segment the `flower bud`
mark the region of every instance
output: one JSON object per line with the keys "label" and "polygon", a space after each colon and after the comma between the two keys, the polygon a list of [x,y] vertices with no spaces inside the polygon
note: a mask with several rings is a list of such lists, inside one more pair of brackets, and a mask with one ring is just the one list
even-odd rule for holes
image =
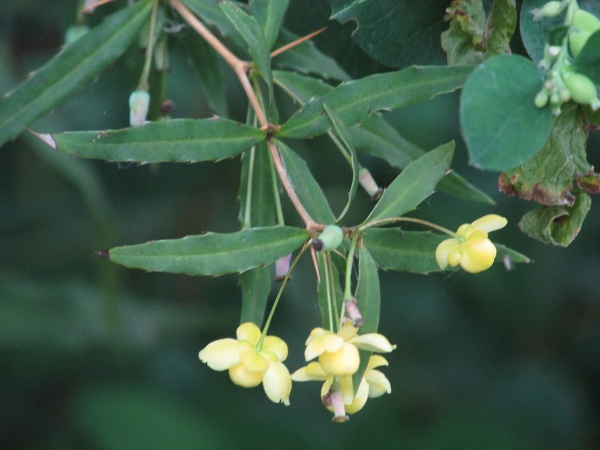
{"label": "flower bud", "polygon": [[536,107],[541,108],[547,105],[549,99],[548,94],[545,89],[542,89],[536,96],[534,102],[536,106]]}
{"label": "flower bud", "polygon": [[600,30],[600,20],[593,14],[583,10],[579,9],[574,12],[572,22],[571,21],[572,26],[578,29],[578,30],[593,33],[598,30]]}
{"label": "flower bud", "polygon": [[587,42],[592,33],[584,31],[573,31],[569,33],[569,46],[570,50],[574,57],[577,57]]}
{"label": "flower bud", "polygon": [[324,229],[319,238],[315,239],[313,246],[318,251],[330,251],[335,249],[342,243],[343,237],[343,231],[339,226],[335,225],[329,225]]}
{"label": "flower bud", "polygon": [[577,73],[568,73],[563,78],[566,86],[570,93],[572,99],[576,102],[582,104],[591,104],[598,101],[596,86],[587,76]]}
{"label": "flower bud", "polygon": [[364,323],[363,317],[357,305],[357,299],[354,297],[344,300],[347,315],[352,322],[352,325],[357,328],[361,327]]}
{"label": "flower bud", "polygon": [[279,259],[275,262],[275,270],[276,272],[275,281],[282,281],[287,274],[290,268],[290,262],[292,254],[291,253]]}
{"label": "flower bud", "polygon": [[131,94],[129,98],[130,116],[130,124],[132,127],[142,125],[145,123],[149,107],[150,100],[150,96],[148,92],[143,90],[136,90]]}
{"label": "flower bud", "polygon": [[365,168],[361,168],[359,171],[359,181],[361,185],[370,196],[371,200],[375,201],[379,199],[383,193],[383,189],[379,187],[373,178],[369,170]]}
{"label": "flower bud", "polygon": [[534,20],[541,20],[539,19],[554,17],[561,13],[563,8],[560,1],[549,1],[541,8],[531,10],[534,15]]}

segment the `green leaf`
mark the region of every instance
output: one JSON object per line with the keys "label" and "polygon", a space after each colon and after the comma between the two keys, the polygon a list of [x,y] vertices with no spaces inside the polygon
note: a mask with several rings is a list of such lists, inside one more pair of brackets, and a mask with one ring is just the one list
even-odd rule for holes
{"label": "green leaf", "polygon": [[[393,166],[402,169],[406,168],[411,162],[426,154],[424,150],[402,137],[394,127],[378,114],[374,114],[357,125],[347,129],[356,148],[366,154],[383,159]],[[437,185],[437,189],[465,200],[474,201],[490,204],[494,204],[493,200],[485,193],[466,181],[463,177],[453,171],[443,178]]]}
{"label": "green leaf", "polygon": [[303,107],[282,126],[279,135],[283,137],[306,138],[322,134],[331,128],[331,123],[324,113],[323,102],[337,112],[343,122],[348,126],[354,125],[358,121],[379,110],[403,107],[429,100],[440,94],[453,91],[462,86],[468,75],[473,70],[473,66],[455,66],[453,67],[412,67],[396,72],[368,76],[361,79],[341,84],[329,93],[310,101]]}
{"label": "green leaf", "polygon": [[132,7],[124,8],[107,18],[99,25],[63,49],[45,65],[3,98],[0,102],[0,145],[19,134],[23,128],[44,114],[50,111],[70,96],[80,90],[110,64],[120,56],[138,36],[140,30],[149,16],[152,2],[139,2]]}
{"label": "green leaf", "polygon": [[[276,221],[275,214],[275,203],[273,169],[269,152],[266,143],[262,142],[257,146],[246,151],[243,156],[239,196],[240,206],[240,220],[244,228],[255,227],[261,227],[275,225]],[[250,195],[250,210],[246,210],[248,203],[248,195]]]}
{"label": "green leaf", "polygon": [[276,41],[280,31],[284,16],[289,4],[289,0],[250,0],[250,6],[254,16],[260,25],[262,29],[268,49],[271,49]]}
{"label": "green leaf", "polygon": [[224,76],[220,57],[212,47],[201,37],[193,30],[189,29],[185,31],[183,42],[189,59],[192,63],[198,74],[200,79],[200,86],[211,108],[220,116],[224,117],[228,116],[226,83],[223,82]]}
{"label": "green leaf", "polygon": [[596,84],[600,84],[600,30],[591,35],[578,55],[573,62],[571,67],[574,71],[587,76]]}
{"label": "green leaf", "polygon": [[[230,40],[241,49],[246,48],[246,44],[240,33],[238,33],[232,23],[219,7],[216,1],[198,0],[185,0],[185,5],[206,23],[213,26],[218,29],[222,36]],[[239,3],[235,3],[240,7],[246,6]]]}
{"label": "green leaf", "polygon": [[[339,66],[336,60],[326,55],[316,48],[312,41],[307,41],[292,48],[277,56],[273,60],[273,64],[279,67],[283,67],[295,70],[306,74],[310,73],[323,78],[338,80],[349,80],[350,76]],[[281,47],[300,38],[300,37],[282,28],[276,47]]]}
{"label": "green leaf", "polygon": [[242,293],[242,306],[240,323],[251,322],[260,327],[263,322],[272,283],[270,269],[268,268],[257,267],[249,270],[239,275],[239,282]]}
{"label": "green leaf", "polygon": [[585,149],[586,137],[581,109],[575,104],[568,104],[563,107],[562,114],[554,120],[550,137],[539,153],[519,167],[508,171],[501,175],[499,182],[499,189],[509,196],[517,195],[522,199],[535,201],[545,205],[573,205],[575,198],[572,193],[574,180],[583,174],[589,174],[592,166],[587,162]]}
{"label": "green leaf", "polygon": [[453,2],[446,10],[448,14],[446,17],[451,19],[449,29],[441,34],[441,43],[442,47],[447,54],[448,65],[465,64],[479,64],[484,58],[484,52],[485,48],[484,35],[486,20],[485,12],[481,0],[460,0]]}
{"label": "green leaf", "polygon": [[357,190],[359,177],[359,165],[354,147],[345,127],[336,113],[324,103],[322,104],[333,125],[335,132],[346,152],[348,153],[351,160],[352,177],[352,181],[348,196],[348,200],[346,205],[336,220],[336,223],[340,223],[347,213],[354,199]]}
{"label": "green leaf", "polygon": [[[435,252],[438,245],[449,237],[445,235],[427,232],[404,231],[398,228],[371,228],[362,233],[364,245],[369,249],[379,268],[386,270],[390,270],[423,274],[442,271],[435,260]],[[506,259],[511,263],[529,263],[530,259],[520,253],[499,244],[494,243],[497,249],[495,263],[503,263]],[[446,270],[455,270],[451,267]]]}
{"label": "green leaf", "polygon": [[272,82],[271,63],[269,49],[268,45],[258,23],[255,18],[247,14],[242,8],[230,1],[221,1],[218,5],[232,23],[247,44],[248,50],[258,70],[268,86],[272,88]]}
{"label": "green leaf", "polygon": [[390,67],[404,67],[414,64],[445,64],[445,56],[440,44],[440,35],[446,27],[443,18],[449,4],[448,0],[368,0],[331,0],[332,12],[331,19],[344,23],[350,21],[356,22],[357,28],[353,34],[353,38],[364,51],[375,59]]}
{"label": "green leaf", "polygon": [[575,203],[571,206],[541,206],[536,209],[525,214],[519,225],[522,231],[530,236],[543,242],[565,247],[569,245],[577,236],[581,228],[583,222],[591,206],[591,198],[589,194],[581,191],[574,192],[575,198]]}
{"label": "green leaf", "polygon": [[516,167],[531,158],[540,150],[547,140],[552,126],[552,114],[549,107],[537,108],[534,103],[535,96],[542,88],[543,74],[532,61],[520,56],[510,55],[502,55],[491,58],[477,68],[468,79],[462,91],[460,108],[462,132],[467,145],[470,157],[469,163],[481,169],[503,171]]}
{"label": "green leaf", "polygon": [[[360,334],[377,333],[378,329],[380,314],[380,304],[381,300],[379,279],[377,271],[377,266],[373,258],[367,249],[363,247],[359,252],[359,265],[358,280],[355,295],[357,301],[357,305],[363,317],[363,324],[360,328]],[[353,384],[355,396],[362,379],[372,353],[371,351],[360,350],[360,364],[358,370],[353,376]]]}
{"label": "green leaf", "polygon": [[284,163],[291,182],[300,200],[308,212],[315,221],[324,224],[331,224],[335,221],[335,217],[321,188],[312,175],[305,162],[291,149],[281,141],[275,141]]}
{"label": "green leaf", "polygon": [[36,135],[55,149],[80,157],[124,162],[131,161],[142,163],[159,162],[193,162],[223,159],[240,153],[244,150],[266,139],[266,134],[257,128],[244,125],[227,119],[215,118],[198,120],[192,119],[181,119],[162,122],[150,122],[142,126],[117,130],[91,131]]}
{"label": "green leaf", "polygon": [[108,252],[108,260],[127,267],[155,271],[196,275],[223,275],[229,273],[243,272],[252,268],[265,266],[290,253],[302,245],[311,236],[307,230],[290,227],[276,226],[274,227],[253,228],[231,233],[207,233],[203,235],[191,236],[179,239],[152,241],[142,244],[112,248]]}
{"label": "green leaf", "polygon": [[486,57],[508,53],[510,50],[510,42],[516,29],[517,17],[515,0],[495,0],[486,24]]}
{"label": "green leaf", "polygon": [[335,88],[319,79],[289,71],[273,71],[274,83],[281,88],[293,99],[302,105],[309,101],[311,98],[324,95]]}
{"label": "green leaf", "polygon": [[446,173],[450,165],[454,150],[454,142],[449,142],[431,151],[407,166],[385,191],[367,219],[365,223],[388,218],[399,217],[412,210],[426,198],[433,193],[436,185]]}
{"label": "green leaf", "polygon": [[[340,278],[339,271],[335,264],[331,265],[332,272],[330,273],[326,267],[327,253],[322,252],[317,255],[317,261],[319,273],[318,294],[318,302],[322,318],[322,324],[324,329],[332,331],[337,331],[338,321],[343,305],[343,293]],[[330,309],[330,298],[332,302]],[[336,305],[335,309],[333,304]],[[330,276],[327,276],[328,272]]]}

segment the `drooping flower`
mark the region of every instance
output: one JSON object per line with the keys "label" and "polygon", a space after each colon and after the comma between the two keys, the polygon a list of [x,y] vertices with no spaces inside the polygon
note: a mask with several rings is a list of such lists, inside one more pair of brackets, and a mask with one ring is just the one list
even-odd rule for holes
{"label": "drooping flower", "polygon": [[358,369],[360,362],[358,349],[376,352],[391,352],[395,347],[383,335],[376,333],[370,333],[362,335],[357,334],[358,328],[354,327],[351,322],[346,322],[336,334],[321,328],[316,328],[312,330],[306,342],[305,359],[309,361],[317,357],[320,365],[325,373],[342,377],[354,374]]}
{"label": "drooping flower", "polygon": [[290,405],[289,398],[291,391],[291,378],[288,370],[282,362],[287,358],[288,352],[287,344],[280,338],[273,336],[266,336],[259,349],[258,345],[261,337],[261,331],[255,324],[248,322],[238,326],[236,333],[237,339],[227,338],[212,342],[199,352],[199,358],[211,368],[218,371],[228,370],[231,380],[236,384],[243,387],[255,387],[262,383],[265,391],[270,400],[276,403],[282,402],[286,405]]}
{"label": "drooping flower", "polygon": [[459,227],[456,233],[456,237],[445,240],[438,245],[435,255],[437,262],[441,269],[445,269],[449,265],[455,268],[459,263],[463,269],[471,273],[477,273],[488,269],[493,264],[497,251],[495,245],[488,239],[488,233],[503,228],[507,223],[507,219],[498,215],[490,214],[479,219],[470,224],[464,224]]}
{"label": "drooping flower", "polygon": [[368,398],[375,398],[381,396],[386,393],[391,393],[391,384],[385,375],[375,368],[388,365],[387,359],[380,355],[372,355],[370,359],[356,394],[354,395],[352,376],[338,376],[337,379],[345,411],[344,414],[335,410],[330,393],[332,385],[336,378],[326,373],[318,362],[311,362],[306,366],[299,369],[292,375],[292,380],[297,382],[308,381],[324,381],[321,391],[321,395],[325,405],[327,408],[341,418],[346,413],[353,414],[361,410],[364,406]]}

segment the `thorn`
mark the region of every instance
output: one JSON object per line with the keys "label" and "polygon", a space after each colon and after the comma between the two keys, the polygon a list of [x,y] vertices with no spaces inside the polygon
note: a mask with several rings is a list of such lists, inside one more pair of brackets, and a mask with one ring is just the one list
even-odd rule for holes
{"label": "thorn", "polygon": [[30,133],[54,149],[57,149],[57,146],[51,134],[44,134],[38,133],[28,128],[26,128]]}
{"label": "thorn", "polygon": [[105,249],[95,252],[97,255],[107,260],[109,260],[109,251],[108,249]]}
{"label": "thorn", "polygon": [[273,51],[270,55],[271,59],[298,45],[325,31],[328,27],[324,27],[316,31],[298,39],[297,40],[283,46],[278,49]]}
{"label": "thorn", "polygon": [[[90,4],[87,5],[79,12],[83,14],[90,12],[88,13],[93,13],[95,8],[104,4],[111,2],[113,0],[98,0],[100,1]],[[85,2],[88,3],[90,2]]]}

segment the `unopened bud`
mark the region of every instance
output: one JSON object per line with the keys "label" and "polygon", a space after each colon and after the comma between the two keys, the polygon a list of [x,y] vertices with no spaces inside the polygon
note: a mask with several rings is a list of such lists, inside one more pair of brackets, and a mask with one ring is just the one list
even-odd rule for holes
{"label": "unopened bud", "polygon": [[359,172],[359,181],[362,186],[371,198],[371,200],[375,201],[379,199],[383,193],[383,189],[378,186],[371,174],[369,170],[365,168],[361,168]]}
{"label": "unopened bud", "polygon": [[536,96],[534,100],[535,106],[539,108],[541,108],[547,105],[548,101],[548,94],[545,89],[542,89]]}
{"label": "unopened bud", "polygon": [[130,125],[133,127],[142,125],[145,123],[148,112],[150,100],[150,96],[148,92],[144,90],[136,90],[131,94],[129,98],[130,116]]}
{"label": "unopened bud", "polygon": [[275,267],[276,275],[274,281],[282,281],[285,277],[289,271],[290,267],[290,262],[292,254],[291,253],[275,261]]}
{"label": "unopened bud", "polygon": [[572,99],[581,104],[591,104],[598,101],[596,86],[587,76],[577,73],[571,73],[565,75],[563,78],[566,86],[570,93]]}
{"label": "unopened bud", "polygon": [[348,299],[344,299],[344,302],[347,316],[350,318],[354,327],[358,328],[362,326],[364,322],[363,317],[357,305],[357,299],[354,297]]}
{"label": "unopened bud", "polygon": [[531,11],[534,15],[534,20],[539,20],[544,18],[548,18],[557,16],[561,12],[563,8],[560,1],[549,1],[541,8],[534,9]]}

